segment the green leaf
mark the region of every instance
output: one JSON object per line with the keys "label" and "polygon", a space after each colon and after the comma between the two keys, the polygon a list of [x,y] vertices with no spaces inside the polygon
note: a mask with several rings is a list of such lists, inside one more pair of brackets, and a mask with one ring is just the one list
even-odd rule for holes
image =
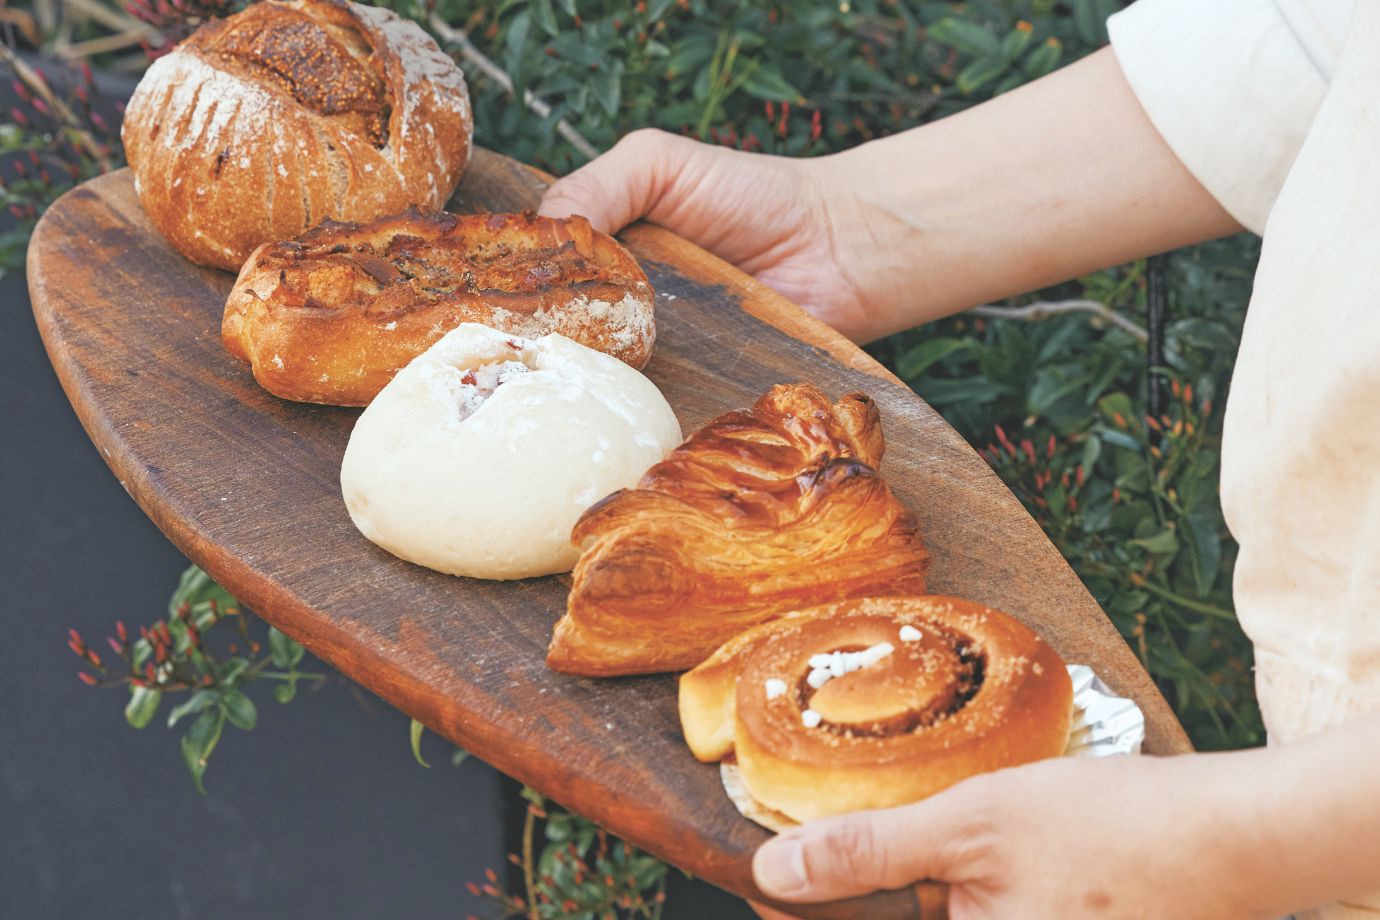
{"label": "green leaf", "polygon": [[571,838],[573,831],[569,814],[552,813],[549,817],[545,829],[545,836],[548,841],[555,842],[563,842]]}
{"label": "green leaf", "polygon": [[504,62],[518,92],[525,84],[525,73],[523,72],[524,56],[530,31],[531,17],[528,12],[524,11],[514,16],[508,27],[505,37]]}
{"label": "green leaf", "polygon": [[1102,441],[1097,437],[1088,437],[1084,444],[1081,461],[1086,476],[1091,477],[1093,473],[1095,465],[1101,454]]}
{"label": "green leaf", "polygon": [[410,736],[411,748],[416,762],[425,768],[431,767],[424,759],[421,752],[421,744],[423,735],[425,731],[425,726],[418,719],[412,719],[410,726]]}
{"label": "green leaf", "polygon": [[181,738],[180,747],[184,764],[193,777],[198,792],[205,794],[203,778],[209,758],[220,738],[226,717],[220,707],[204,711]]}
{"label": "green leaf", "polygon": [[236,656],[227,660],[219,669],[216,680],[223,685],[232,685],[250,665],[250,661],[242,656]]}
{"label": "green leaf", "polygon": [[451,754],[451,765],[458,768],[464,761],[468,759],[470,755],[468,751],[457,746]]}
{"label": "green leaf", "polygon": [[1221,544],[1214,521],[1207,514],[1197,513],[1188,515],[1181,519],[1184,524],[1184,536],[1191,549],[1189,557],[1195,585],[1199,595],[1207,595],[1215,582],[1221,563]]}
{"label": "green leaf", "polygon": [[1137,414],[1129,396],[1122,392],[1113,392],[1106,395],[1098,401],[1098,407],[1107,419],[1111,421],[1119,414],[1123,420],[1129,421],[1136,418]]}
{"label": "green leaf", "polygon": [[745,91],[756,98],[769,101],[782,101],[800,104],[805,102],[804,97],[780,72],[774,65],[762,64],[752,69],[747,75],[742,85]]}
{"label": "green leaf", "polygon": [[1062,46],[1055,39],[1050,39],[1038,46],[1027,55],[1023,64],[1023,69],[1028,77],[1035,79],[1046,75],[1053,71],[1059,64],[1062,54]]}
{"label": "green leaf", "polygon": [[1079,38],[1091,45],[1102,45],[1108,40],[1105,25],[1106,12],[1096,0],[1072,0],[1074,26]]}
{"label": "green leaf", "polygon": [[1059,369],[1050,369],[1036,374],[1034,382],[1027,395],[1027,410],[1030,415],[1038,416],[1043,414],[1061,399],[1072,393],[1082,391],[1086,386],[1086,380],[1081,376],[1067,377],[1057,372]]}
{"label": "green leaf", "polygon": [[1025,28],[1016,28],[1011,31],[1003,38],[1001,48],[1003,55],[1008,62],[1014,62],[1027,48],[1033,36],[1033,29]]}
{"label": "green leaf", "polygon": [[968,348],[973,344],[969,339],[946,337],[936,337],[924,341],[905,352],[897,362],[897,371],[904,379],[912,379],[920,376],[934,364],[950,355]]}
{"label": "green leaf", "polygon": [[1174,531],[1168,528],[1164,528],[1152,536],[1129,540],[1130,544],[1139,546],[1151,553],[1158,555],[1175,553],[1179,548],[1179,542]]}
{"label": "green leaf", "polygon": [[192,565],[181,573],[178,584],[169,600],[169,614],[176,614],[178,608],[185,602],[190,604],[212,581],[207,573],[197,566]]}
{"label": "green leaf", "polygon": [[131,697],[125,708],[125,717],[129,725],[137,729],[142,729],[150,723],[157,711],[161,700],[161,691],[141,686],[132,688]]}
{"label": "green leaf", "polygon": [[200,568],[194,565],[184,571],[180,577],[178,585],[170,599],[168,607],[169,615],[175,617],[180,607],[185,603],[191,608],[196,608],[213,600],[222,612],[231,607],[239,606],[237,600]]}
{"label": "green leaf", "polygon": [[276,667],[283,668],[290,668],[295,666],[303,659],[305,648],[284,634],[274,627],[270,627],[268,635],[268,642],[271,659]]}
{"label": "green leaf", "polygon": [[659,20],[664,16],[675,0],[652,0],[648,5],[646,14],[649,22],[655,22]]}
{"label": "green leaf", "polygon": [[917,389],[921,396],[928,401],[935,404],[945,404],[963,402],[986,403],[1013,392],[1009,386],[995,382],[983,375],[960,378],[945,378],[941,379],[927,378],[918,382]]}
{"label": "green leaf", "polygon": [[295,680],[290,680],[277,684],[274,688],[274,695],[276,700],[281,704],[285,704],[292,701],[295,697],[297,688],[297,684]]}
{"label": "green leaf", "polygon": [[594,98],[609,117],[613,118],[618,113],[621,97],[622,63],[615,61],[603,67],[591,75],[590,90]]}
{"label": "green leaf", "polygon": [[252,730],[255,726],[257,718],[257,708],[251,699],[241,691],[232,689],[221,694],[220,699],[221,706],[230,723],[241,730]]}
{"label": "green leaf", "polygon": [[213,691],[202,689],[193,693],[191,697],[173,709],[169,714],[166,727],[172,728],[185,716],[198,713],[217,702],[217,695]]}
{"label": "green leaf", "polygon": [[1139,453],[1143,451],[1143,445],[1136,439],[1121,431],[1109,429],[1105,429],[1100,432],[1101,439],[1109,444]]}
{"label": "green leaf", "polygon": [[999,56],[1001,52],[1000,42],[993,33],[981,26],[970,22],[949,17],[941,20],[928,28],[927,33],[934,40],[968,54],[976,56]]}
{"label": "green leaf", "polygon": [[530,7],[532,16],[538,26],[550,36],[555,37],[560,34],[560,30],[551,0],[534,0]]}

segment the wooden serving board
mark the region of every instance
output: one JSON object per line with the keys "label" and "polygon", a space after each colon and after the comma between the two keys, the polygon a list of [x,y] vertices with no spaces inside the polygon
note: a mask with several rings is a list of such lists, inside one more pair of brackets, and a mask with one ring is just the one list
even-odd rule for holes
{"label": "wooden serving board", "polygon": [[[121,483],[171,540],[250,608],[348,676],[487,762],[671,863],[744,897],[758,897],[751,879],[750,856],[768,834],[738,814],[720,787],[717,766],[696,763],[680,737],[673,675],[590,681],[549,672],[542,662],[553,624],[564,607],[567,581],[557,577],[505,583],[452,578],[400,561],[368,542],[352,527],[339,494],[338,468],[357,410],[294,404],[269,396],[219,344],[220,318],[233,276],[187,263],[157,235],[138,203],[128,170],[83,183],[50,208],[33,235],[27,262],[33,308],[51,360],[82,423]],[[833,395],[863,389],[880,405],[888,446],[883,471],[896,494],[915,512],[933,559],[932,590],[966,596],[1010,612],[1033,626],[1070,662],[1090,664],[1117,692],[1137,700],[1148,718],[1147,752],[1165,754],[1190,750],[1185,734],[1124,641],[1035,522],[972,449],[927,405],[860,350],[764,286],[663,229],[643,225],[623,234],[658,290],[658,341],[647,373],[666,395],[687,433],[726,410],[746,406],[775,383],[807,380]],[[544,185],[543,175],[493,153],[478,151],[451,206],[457,212],[534,208]],[[796,911],[814,917],[917,916],[932,898],[908,890]]]}

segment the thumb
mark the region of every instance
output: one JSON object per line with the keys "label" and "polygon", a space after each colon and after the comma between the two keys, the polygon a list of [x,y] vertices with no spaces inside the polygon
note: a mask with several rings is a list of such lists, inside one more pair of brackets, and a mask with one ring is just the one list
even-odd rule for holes
{"label": "thumb", "polygon": [[813,821],[766,842],[756,852],[753,862],[755,881],[762,892],[775,900],[791,902],[812,902],[854,897],[875,891],[905,888],[924,879],[944,880],[954,873],[963,855],[969,811],[965,790],[955,788],[924,801],[899,808],[854,813]]}
{"label": "thumb", "polygon": [[606,153],[550,186],[543,197],[537,213],[549,217],[585,216],[597,230],[611,234],[652,211],[664,195],[671,189],[685,164],[700,145],[691,140],[654,129],[644,129],[628,134]]}

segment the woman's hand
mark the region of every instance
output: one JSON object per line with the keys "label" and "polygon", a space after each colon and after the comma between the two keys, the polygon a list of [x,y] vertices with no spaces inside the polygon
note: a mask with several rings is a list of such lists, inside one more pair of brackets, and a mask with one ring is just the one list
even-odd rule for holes
{"label": "woman's hand", "polygon": [[606,154],[554,184],[544,198],[539,212],[548,216],[584,215],[600,231],[612,233],[642,216],[669,229],[749,273],[846,334],[859,338],[869,332],[868,293],[854,279],[851,269],[862,268],[849,216],[850,192],[836,177],[829,158],[806,160],[754,154],[713,146],[656,130],[641,130],[628,135]]}
{"label": "woman's hand", "polygon": [[[903,888],[923,878],[950,883],[950,916],[955,920],[1088,917],[1129,918],[1233,918],[1243,916],[1242,879],[1226,875],[1241,828],[1220,818],[1223,804],[1185,776],[1191,758],[1168,761],[1145,757],[1109,760],[1063,758],[980,776],[915,805],[819,820],[766,843],[754,860],[756,880],[763,892],[784,902],[830,900],[882,889]],[[787,916],[759,908],[765,918]]]}
{"label": "woman's hand", "polygon": [[1237,226],[1178,161],[1140,108],[1108,48],[1060,71],[960,114],[832,156],[802,160],[746,153],[649,130],[632,133],[611,150],[551,187],[539,210],[547,216],[585,215],[599,229],[611,233],[644,216],[754,275],[856,341],[866,341],[991,300],[1022,293],[1124,261],[1236,230]]}
{"label": "woman's hand", "polygon": [[[1176,918],[1275,917],[1378,888],[1380,877],[1380,719],[1380,713],[1308,740],[1283,747],[1176,757],[1060,758],[975,777],[915,805],[817,820],[763,844],[753,863],[761,892],[782,902],[813,902],[905,887],[925,878],[950,883],[950,915],[956,920],[1017,917]],[[786,916],[758,906],[765,918]]]}

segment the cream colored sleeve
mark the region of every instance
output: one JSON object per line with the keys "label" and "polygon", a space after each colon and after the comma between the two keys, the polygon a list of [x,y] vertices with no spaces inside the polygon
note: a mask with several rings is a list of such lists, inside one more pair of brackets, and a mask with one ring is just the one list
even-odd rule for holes
{"label": "cream colored sleeve", "polygon": [[1260,234],[1329,84],[1356,0],[1140,0],[1107,21],[1113,49],[1130,84],[1149,117],[1176,155],[1228,212],[1252,231]]}

